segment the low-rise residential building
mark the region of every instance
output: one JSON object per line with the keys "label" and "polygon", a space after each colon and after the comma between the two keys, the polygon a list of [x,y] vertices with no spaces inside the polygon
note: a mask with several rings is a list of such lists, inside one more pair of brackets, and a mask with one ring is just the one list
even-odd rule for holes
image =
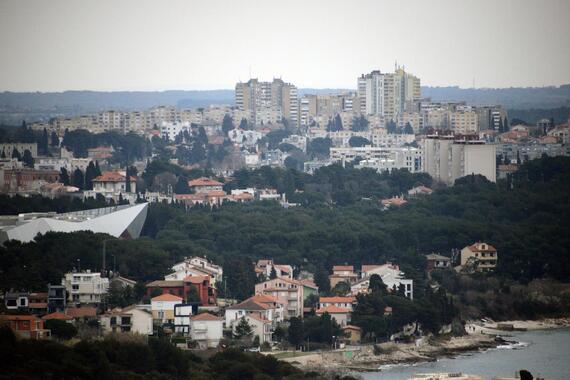
{"label": "low-rise residential building", "polygon": [[104,333],[113,332],[117,332],[126,333],[130,332],[145,335],[152,335],[153,331],[153,314],[146,308],[133,305],[123,308],[115,308],[99,316],[100,325]]}
{"label": "low-rise residential building", "polygon": [[197,303],[182,303],[174,305],[174,332],[187,336],[190,331],[190,322],[192,315],[195,315],[197,311],[198,305]]}
{"label": "low-rise residential building", "polygon": [[293,269],[291,265],[286,265],[274,264],[273,260],[269,259],[260,259],[255,264],[254,269],[256,274],[265,276],[265,278],[269,278],[274,270],[277,277],[286,277],[293,280]]}
{"label": "low-rise residential building", "polygon": [[96,306],[92,305],[79,305],[74,307],[70,306],[65,309],[64,313],[74,318],[74,321],[77,322],[87,323],[93,321],[97,319],[98,310]]}
{"label": "low-rise residential building", "polygon": [[188,181],[188,187],[196,193],[215,191],[223,191],[223,183],[206,177],[202,177]]}
{"label": "low-rise residential building", "polygon": [[496,248],[484,242],[478,242],[466,247],[461,250],[461,267],[466,269],[470,264],[474,266],[475,270],[483,272],[491,271],[495,269],[497,265],[498,256]]}
{"label": "low-rise residential building", "polygon": [[243,317],[249,315],[254,315],[265,320],[267,320],[275,324],[284,321],[284,308],[282,303],[275,297],[263,294],[257,294],[237,304],[227,307],[225,311],[225,324],[227,329],[232,326]]}
{"label": "low-rise residential building", "polygon": [[360,327],[352,325],[347,325],[343,327],[342,326],[341,330],[343,333],[347,342],[347,343],[355,345],[355,344],[359,344],[361,340],[362,330]]}
{"label": "low-rise residential building", "polygon": [[385,210],[391,207],[398,207],[402,206],[407,203],[408,203],[406,200],[401,197],[395,196],[395,197],[384,199],[383,198],[380,202]]}
{"label": "low-rise residential building", "polygon": [[327,307],[316,309],[316,315],[321,316],[327,312],[331,317],[333,319],[341,326],[345,326],[350,323],[351,310],[347,308],[338,307],[333,305]]}
{"label": "low-rise residential building", "polygon": [[433,270],[436,269],[445,269],[450,268],[451,264],[451,259],[448,257],[437,254],[433,253],[435,254],[432,254],[426,255],[426,269],[428,272]]}
{"label": "low-rise residential building", "polygon": [[157,280],[146,284],[147,296],[157,295],[155,289],[159,289],[164,294],[172,294],[184,299],[188,299],[191,287],[195,287],[200,300],[201,305],[205,306],[212,305],[216,305],[216,291],[211,284],[211,277],[207,275],[189,275],[182,280]]}
{"label": "low-rise residential building", "polygon": [[50,329],[45,329],[44,321],[36,316],[32,315],[0,315],[0,325],[7,324],[15,334],[22,338],[31,339],[48,339],[51,335]]}
{"label": "low-rise residential building", "polygon": [[358,274],[354,271],[354,267],[351,265],[337,265],[332,267],[332,273],[329,277],[331,288],[334,288],[337,284],[341,282],[345,282],[351,284],[355,283],[358,279]]}
{"label": "low-rise residential building", "polygon": [[334,306],[340,308],[348,309],[349,311],[353,311],[353,306],[356,302],[356,297],[352,296],[345,297],[343,296],[335,296],[331,297],[319,297],[319,308],[322,309],[326,308],[330,306]]}
{"label": "low-rise residential building", "polygon": [[[272,340],[273,329],[273,325],[271,321],[260,316],[254,314],[250,314],[243,317],[251,328],[253,333],[253,337],[259,337],[259,344],[267,343],[271,343],[273,339]],[[238,324],[239,323],[234,323],[233,326],[234,331]]]}
{"label": "low-rise residential building", "polygon": [[388,291],[399,292],[401,291],[408,298],[413,299],[413,280],[404,278],[404,273],[400,271],[399,266],[389,263],[380,265],[381,264],[364,265],[362,266],[361,275],[363,279],[351,286],[351,294],[355,295],[361,293],[366,293],[369,291],[370,277],[375,274],[380,276]]}
{"label": "low-rise residential building", "polygon": [[94,304],[101,303],[109,288],[109,279],[102,277],[100,272],[92,272],[89,270],[81,272],[74,272],[66,273],[62,281],[62,283],[65,287],[68,298],[68,302],[84,304]]}
{"label": "low-rise residential building", "polygon": [[255,285],[255,294],[261,294],[268,295],[276,298],[278,302],[282,304],[284,308],[286,318],[295,317],[302,317],[303,313],[304,287],[302,283],[298,281],[283,277],[269,280]]}
{"label": "low-rise residential building", "polygon": [[29,303],[29,292],[25,292],[7,291],[4,296],[4,300],[5,306],[7,310],[27,310]]}
{"label": "low-rise residential building", "polygon": [[219,346],[220,341],[223,337],[223,319],[212,314],[208,313],[201,313],[192,317],[190,321],[190,336],[193,341],[196,342],[199,349],[215,348]]}
{"label": "low-rise residential building", "polygon": [[433,190],[425,186],[421,185],[408,190],[408,195],[410,196],[427,195],[431,195],[433,192]]}
{"label": "low-rise residential building", "polygon": [[151,299],[151,306],[152,318],[155,324],[162,325],[167,324],[174,325],[175,319],[174,311],[175,305],[179,304],[183,302],[183,298],[172,294],[162,294]]}
{"label": "low-rise residential building", "polygon": [[48,310],[48,292],[30,292],[28,299],[29,300],[28,309],[31,314],[38,315],[43,315],[47,314]]}
{"label": "low-rise residential building", "polygon": [[[101,175],[93,179],[93,192],[98,193],[105,195],[113,195],[123,193],[127,193],[126,184],[126,175],[118,172],[103,172]],[[129,183],[130,181],[130,193],[136,193],[136,177],[130,176]]]}

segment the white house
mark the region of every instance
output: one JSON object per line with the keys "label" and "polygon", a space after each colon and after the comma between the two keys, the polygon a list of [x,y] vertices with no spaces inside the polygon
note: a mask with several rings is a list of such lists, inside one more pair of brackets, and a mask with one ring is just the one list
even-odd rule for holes
{"label": "white house", "polygon": [[117,332],[128,333],[126,332],[136,333],[144,335],[152,335],[153,331],[153,323],[152,312],[143,306],[132,305],[125,308],[116,308],[103,314],[99,317],[101,329],[105,332]]}
{"label": "white house", "polygon": [[230,328],[243,317],[249,315],[254,315],[271,322],[275,324],[284,320],[284,309],[282,304],[274,297],[262,294],[258,294],[247,299],[242,302],[226,308],[225,313],[225,322],[226,328]]}
{"label": "white house", "polygon": [[400,271],[399,266],[388,263],[389,264],[377,265],[363,265],[362,267],[361,274],[362,280],[356,283],[351,286],[351,294],[355,295],[359,293],[367,293],[369,286],[369,280],[372,275],[376,274],[380,276],[384,284],[387,286],[388,290],[399,290],[401,284],[404,286],[404,292],[406,297],[413,299],[413,280],[404,278],[404,273]]}
{"label": "white house", "polygon": [[74,272],[66,273],[64,278],[62,279],[62,283],[65,287],[68,295],[68,301],[75,303],[85,303],[89,304],[102,302],[103,297],[107,294],[109,286],[109,278],[101,278],[101,273],[88,270],[83,272]]}
{"label": "white house", "polygon": [[[251,326],[253,333],[253,337],[258,336],[259,338],[259,343],[262,344],[266,342],[271,343],[273,331],[272,322],[264,318],[254,314],[249,314],[244,317],[249,325]],[[238,323],[233,323],[233,331],[237,327]]]}
{"label": "white house", "polygon": [[223,336],[223,322],[222,318],[213,315],[209,313],[201,313],[192,317],[190,321],[190,336],[193,341],[197,342],[199,349],[216,348],[218,345]]}

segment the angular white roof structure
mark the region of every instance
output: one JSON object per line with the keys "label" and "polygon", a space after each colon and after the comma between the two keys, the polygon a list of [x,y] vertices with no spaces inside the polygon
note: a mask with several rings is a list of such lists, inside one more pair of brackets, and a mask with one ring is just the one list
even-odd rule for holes
{"label": "angular white roof structure", "polygon": [[60,232],[91,231],[95,233],[106,233],[115,237],[135,238],[139,237],[146,218],[148,207],[147,203],[116,206],[66,213],[61,214],[51,213],[37,213],[21,214],[17,216],[8,216],[0,217],[0,243],[10,240],[18,240],[22,242],[33,241],[37,234],[44,234],[51,231]]}

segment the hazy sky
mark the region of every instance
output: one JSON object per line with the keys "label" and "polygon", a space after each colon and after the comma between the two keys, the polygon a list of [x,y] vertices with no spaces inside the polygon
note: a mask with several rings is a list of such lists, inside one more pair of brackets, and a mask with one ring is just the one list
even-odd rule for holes
{"label": "hazy sky", "polygon": [[570,0],[420,0],[416,1],[346,0],[187,0],[181,1],[61,0],[0,0],[0,91],[123,90],[206,89],[233,88],[236,81],[256,77],[269,80],[275,76],[303,87],[332,87],[355,88],[357,75],[376,69],[391,71],[396,60],[409,71],[419,76],[425,85],[477,87],[543,86],[570,83]]}

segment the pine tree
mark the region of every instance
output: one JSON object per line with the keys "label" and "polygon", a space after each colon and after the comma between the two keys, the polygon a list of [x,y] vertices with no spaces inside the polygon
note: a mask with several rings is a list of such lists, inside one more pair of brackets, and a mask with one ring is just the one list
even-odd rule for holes
{"label": "pine tree", "polygon": [[297,317],[293,317],[289,319],[288,337],[288,341],[293,345],[297,347],[303,343],[304,334],[304,330],[303,321]]}
{"label": "pine tree", "polygon": [[235,339],[240,339],[250,337],[253,333],[252,327],[249,324],[245,318],[246,317],[242,317],[236,326],[233,335]]}
{"label": "pine tree", "polygon": [[6,156],[4,149],[3,149],[1,154],[0,156],[3,160],[4,158],[5,160]]}
{"label": "pine tree", "polygon": [[95,169],[96,169],[95,173],[95,177],[101,176],[102,173],[99,166],[98,161],[95,161]]}

